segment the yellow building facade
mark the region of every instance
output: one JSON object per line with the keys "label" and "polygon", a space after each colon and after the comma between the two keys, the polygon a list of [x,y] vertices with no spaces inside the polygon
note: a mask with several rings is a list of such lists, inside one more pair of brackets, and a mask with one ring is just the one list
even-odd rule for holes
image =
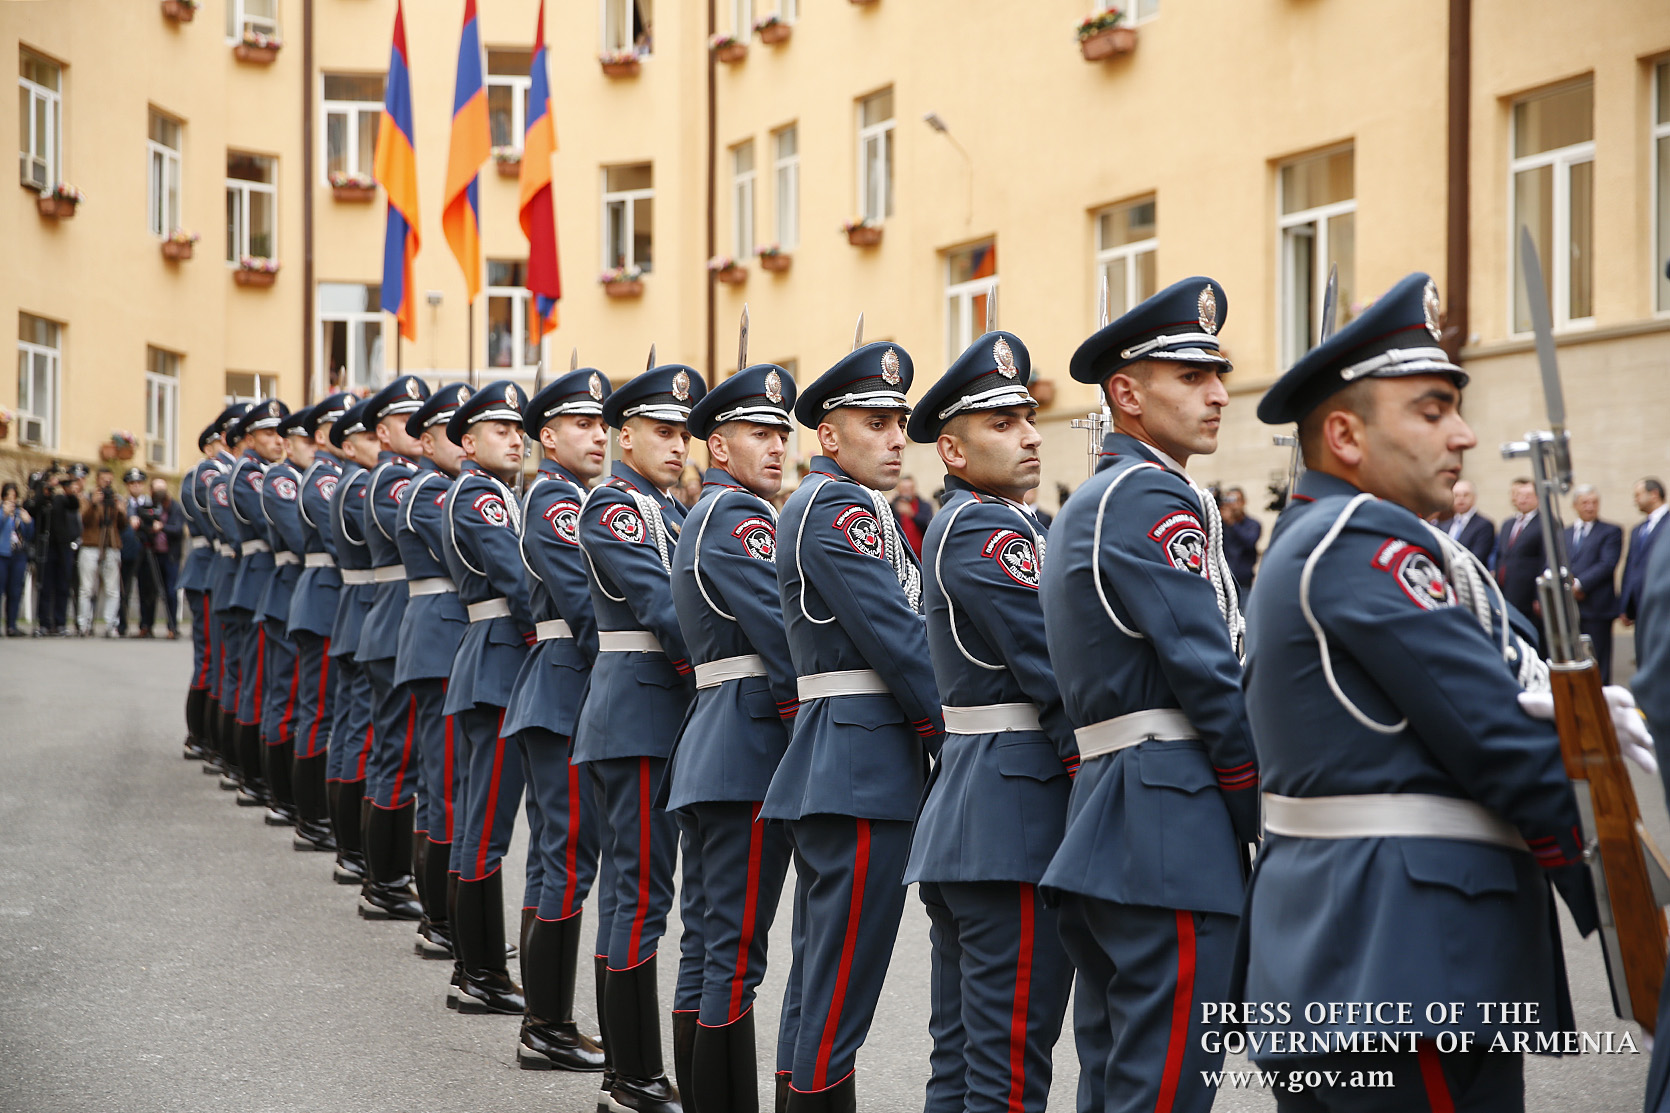
{"label": "yellow building facade", "polygon": [[[553,169],[564,292],[560,327],[538,348],[527,345],[515,176],[537,0],[494,0],[479,15],[499,157],[481,169],[486,291],[471,313],[439,225],[462,4],[415,0],[406,9],[422,211],[415,283],[419,331],[398,362],[434,381],[512,376],[532,386],[539,361],[565,369],[571,348],[619,382],[642,369],[649,347],[721,377],[735,368],[737,317],[751,306],[751,359],[786,362],[804,383],[848,350],[861,311],[867,339],[894,339],[914,355],[920,391],[981,327],[994,288],[999,323],[1029,343],[1036,377],[1047,381],[1044,505],[1087,474],[1086,438],[1067,423],[1095,406],[1095,391],[1068,379],[1070,353],[1096,327],[1098,282],[1108,275],[1115,315],[1157,287],[1198,272],[1220,279],[1229,295],[1223,338],[1236,363],[1220,453],[1191,467],[1198,480],[1245,486],[1255,511],[1286,461],[1252,413],[1260,390],[1313,341],[1328,264],[1340,264],[1342,320],[1411,269],[1433,273],[1451,310],[1465,274],[1465,329],[1452,337],[1475,381],[1466,405],[1481,442],[1467,464],[1488,514],[1499,515],[1514,465],[1495,449],[1542,420],[1532,352],[1513,285],[1512,228],[1531,224],[1550,270],[1580,476],[1601,488],[1608,516],[1624,520],[1633,479],[1670,472],[1670,279],[1670,7],[1652,0],[1611,0],[1577,31],[1572,6],[1545,0],[1412,0],[1395,10],[1337,0],[1134,0],[1112,56],[1088,62],[1074,33],[1096,0],[714,0],[713,6],[664,0],[552,0],[545,15],[558,150]],[[365,188],[394,14],[393,0],[204,0],[187,23],[157,6],[49,0],[0,6],[0,31],[19,60],[20,195],[0,215],[12,265],[0,279],[0,302],[18,315],[19,382],[0,382],[0,404],[18,413],[0,447],[16,468],[43,455],[88,459],[117,427],[140,434],[142,458],[172,472],[194,459],[191,437],[228,398],[271,385],[294,405],[336,383],[372,387],[394,372],[393,328],[377,310],[385,198]],[[48,177],[86,192],[72,219],[41,215],[37,187]],[[270,252],[279,268],[270,285],[252,285],[231,259]],[[189,261],[163,258],[168,222],[202,234]],[[939,473],[930,449],[912,448],[908,466],[931,491]],[[612,266],[641,268],[637,294],[597,281]],[[1472,36],[1461,71],[1449,63],[1456,19]],[[178,174],[177,213],[153,195],[172,166]],[[746,269],[710,278],[711,256],[729,256]],[[282,44],[269,61],[247,49],[275,35]],[[710,31],[743,44],[710,48]]]}

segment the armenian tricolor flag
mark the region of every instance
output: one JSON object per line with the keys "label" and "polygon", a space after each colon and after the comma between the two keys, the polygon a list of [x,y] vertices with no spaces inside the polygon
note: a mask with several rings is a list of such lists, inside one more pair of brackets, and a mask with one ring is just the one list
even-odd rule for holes
{"label": "armenian tricolor flag", "polygon": [[551,160],[557,146],[550,100],[542,4],[541,0],[531,70],[531,82],[519,183],[519,220],[530,246],[525,285],[533,296],[536,311],[528,316],[530,339],[535,342],[557,327],[557,303],[562,295],[554,211]]}
{"label": "armenian tricolor flag", "polygon": [[464,18],[456,75],[454,110],[448,160],[442,226],[449,245],[465,275],[468,302],[473,302],[481,290],[481,255],[478,169],[491,153],[491,137],[483,73],[483,57],[476,16],[475,0],[465,0]]}
{"label": "armenian tricolor flag", "polygon": [[378,131],[374,162],[374,176],[387,192],[388,204],[380,308],[398,317],[400,334],[411,341],[416,339],[415,293],[411,270],[420,246],[417,178],[410,74],[402,6],[398,1],[390,63],[385,84],[385,103]]}

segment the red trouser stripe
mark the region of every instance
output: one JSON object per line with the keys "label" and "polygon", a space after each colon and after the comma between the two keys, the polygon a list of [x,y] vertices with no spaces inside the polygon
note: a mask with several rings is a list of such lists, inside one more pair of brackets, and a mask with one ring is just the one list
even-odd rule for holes
{"label": "red trouser stripe", "polygon": [[298,695],[302,669],[300,656],[299,652],[295,655],[291,682],[286,704],[278,727],[279,743],[289,740],[290,725],[292,721]]}
{"label": "red trouser stripe", "polygon": [[759,819],[762,803],[755,802],[751,809],[750,845],[744,908],[734,976],[732,981],[728,1020],[733,1022],[740,1018],[746,978],[750,964],[750,954],[757,913],[757,895],[761,865],[764,825]]}
{"label": "red trouser stripe", "polygon": [[482,879],[486,874],[486,863],[493,830],[503,762],[504,740],[501,734],[505,710],[500,708],[495,733],[495,746],[494,757],[486,801],[485,816],[479,841],[474,880]]}
{"label": "red trouser stripe", "polygon": [[211,621],[209,595],[204,591],[202,598],[203,651],[197,674],[194,678],[193,688],[199,689],[206,688],[212,668],[213,645],[210,630]]}
{"label": "red trouser stripe", "polygon": [[328,682],[330,638],[326,636],[323,641],[323,652],[315,711],[307,745],[307,756],[311,757],[317,754],[317,735],[320,724],[327,713],[325,705]]}
{"label": "red trouser stripe", "polygon": [[1020,932],[1011,1020],[1010,1051],[1010,1089],[1007,1108],[1012,1113],[1024,1113],[1024,1103],[1026,1054],[1034,939],[1035,902],[1033,885],[1023,883],[1018,886],[1020,899]]}
{"label": "red trouser stripe", "polygon": [[1429,1040],[1417,1041],[1417,1054],[1420,1071],[1431,1113],[1455,1113],[1455,1106],[1449,1091],[1435,1043]]}
{"label": "red trouser stripe", "polygon": [[577,911],[574,907],[577,892],[577,854],[582,825],[580,783],[580,771],[578,766],[570,762],[567,766],[568,804],[568,827],[565,854],[565,882],[560,919],[570,918]]}
{"label": "red trouser stripe", "polygon": [[406,730],[406,737],[401,759],[394,781],[390,798],[387,806],[393,808],[399,805],[404,779],[409,763],[415,735],[415,723],[417,707],[415,692],[410,694]]}
{"label": "red trouser stripe", "polygon": [[374,721],[367,724],[361,751],[356,764],[356,775],[353,780],[364,780],[366,776],[366,767],[374,736]]}
{"label": "red trouser stripe", "polygon": [[1175,910],[1178,939],[1178,968],[1167,1054],[1155,1113],[1171,1113],[1179,1086],[1191,1015],[1196,961],[1195,948],[1195,930],[1192,911]]}
{"label": "red trouser stripe", "polygon": [[869,820],[855,819],[856,829],[854,869],[848,919],[833,993],[816,1057],[812,1087],[814,1091],[826,1089],[828,1065],[839,1024],[856,945],[869,862],[871,834]]}
{"label": "red trouser stripe", "polygon": [[639,781],[639,833],[638,898],[632,927],[630,932],[627,965],[628,970],[639,964],[638,955],[643,925],[649,908],[651,879],[651,840],[652,836],[651,817],[650,760],[647,756],[640,758]]}

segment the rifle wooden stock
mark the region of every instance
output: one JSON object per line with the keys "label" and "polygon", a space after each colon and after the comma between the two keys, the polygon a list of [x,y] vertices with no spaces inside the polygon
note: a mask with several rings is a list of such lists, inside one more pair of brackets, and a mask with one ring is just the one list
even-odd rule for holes
{"label": "rifle wooden stock", "polygon": [[1649,1033],[1654,1032],[1670,934],[1649,873],[1647,842],[1633,787],[1618,744],[1597,664],[1592,660],[1553,664],[1550,677],[1563,759],[1568,777],[1587,786],[1593,829],[1586,833],[1594,839],[1601,866],[1596,875],[1602,929],[1615,931],[1616,952],[1608,945],[1602,945],[1613,982],[1628,989],[1628,1014]]}

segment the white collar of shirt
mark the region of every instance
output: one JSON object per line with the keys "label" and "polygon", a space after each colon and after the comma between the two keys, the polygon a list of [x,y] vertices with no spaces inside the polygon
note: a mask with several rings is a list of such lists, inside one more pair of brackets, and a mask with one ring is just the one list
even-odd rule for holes
{"label": "white collar of shirt", "polygon": [[1660,521],[1670,509],[1670,502],[1654,510],[1649,516],[1647,520],[1649,531],[1655,530]]}

